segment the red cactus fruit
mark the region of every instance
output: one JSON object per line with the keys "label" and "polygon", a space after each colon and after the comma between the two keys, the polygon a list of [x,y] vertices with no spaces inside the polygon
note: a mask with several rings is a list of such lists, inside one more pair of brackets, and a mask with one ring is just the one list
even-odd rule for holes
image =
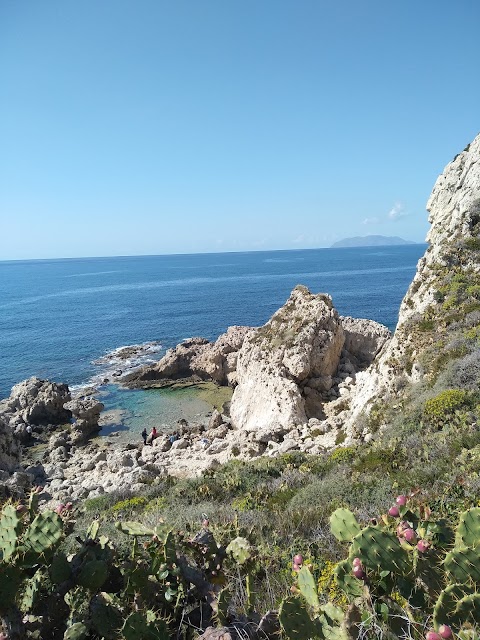
{"label": "red cactus fruit", "polygon": [[360,579],[364,579],[366,574],[361,566],[355,566],[352,571],[353,575],[357,578]]}
{"label": "red cactus fruit", "polygon": [[393,506],[389,509],[388,514],[393,517],[398,517],[399,515],[399,510],[397,506]]}
{"label": "red cactus fruit", "polygon": [[57,514],[61,515],[65,508],[65,505],[62,503],[60,503],[60,504],[56,506],[54,510]]}
{"label": "red cactus fruit", "polygon": [[299,554],[296,554],[293,559],[293,563],[299,566],[301,566],[303,563],[303,556]]}
{"label": "red cactus fruit", "polygon": [[433,631],[429,631],[426,635],[426,640],[442,640],[442,637],[437,633]]}
{"label": "red cactus fruit", "polygon": [[423,540],[418,541],[417,546],[418,551],[421,553],[425,553],[428,549],[430,546],[429,542],[425,540],[421,539]]}
{"label": "red cactus fruit", "polygon": [[453,633],[451,628],[447,625],[441,625],[438,630],[438,634],[445,640],[449,640],[452,637]]}
{"label": "red cactus fruit", "polygon": [[399,495],[396,499],[396,501],[397,505],[401,506],[405,506],[407,502],[407,497],[404,495]]}
{"label": "red cactus fruit", "polygon": [[359,557],[355,557],[353,560],[352,565],[353,567],[362,566],[362,562],[360,558]]}
{"label": "red cactus fruit", "polygon": [[416,541],[416,535],[414,530],[410,528],[406,529],[403,534],[404,537],[407,542],[412,543]]}

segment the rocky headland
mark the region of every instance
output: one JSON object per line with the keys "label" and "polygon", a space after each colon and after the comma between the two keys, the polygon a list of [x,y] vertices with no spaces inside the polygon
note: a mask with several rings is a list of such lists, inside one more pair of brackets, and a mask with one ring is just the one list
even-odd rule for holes
{"label": "rocky headland", "polygon": [[[418,265],[417,273],[401,305],[398,325],[393,338],[387,328],[373,321],[339,316],[329,295],[311,293],[306,287],[297,285],[286,302],[263,327],[231,327],[214,342],[194,337],[169,350],[161,360],[118,379],[120,383],[134,389],[209,383],[233,390],[232,400],[200,424],[175,424],[177,439],[161,434],[150,445],[136,444],[119,445],[114,436],[97,438],[102,405],[92,394],[72,398],[67,386],[32,378],[13,387],[11,396],[0,404],[0,480],[7,495],[36,483],[44,487],[44,499],[75,501],[113,491],[141,491],[165,475],[194,476],[234,458],[247,460],[260,456],[273,456],[296,450],[317,454],[347,444],[366,442],[374,438],[388,406],[401,406],[413,386],[426,380],[435,385],[446,353],[462,362],[476,351],[458,351],[458,333],[479,328],[478,260],[480,225],[480,136],[447,166],[435,185],[427,206],[430,213],[429,247]],[[42,447],[36,449],[35,458],[28,456],[30,432],[42,435]],[[376,417],[375,429],[368,417],[373,412]]]}

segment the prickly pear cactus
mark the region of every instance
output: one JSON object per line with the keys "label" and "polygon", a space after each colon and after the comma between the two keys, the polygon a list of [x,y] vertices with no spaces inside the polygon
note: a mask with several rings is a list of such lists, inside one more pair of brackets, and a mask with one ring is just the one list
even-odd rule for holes
{"label": "prickly pear cactus", "polygon": [[146,616],[139,612],[134,612],[126,619],[121,631],[122,637],[126,640],[137,640],[140,638],[143,640],[170,640],[170,636],[166,622],[157,616],[152,612],[147,611]]}
{"label": "prickly pear cactus", "polygon": [[466,623],[480,623],[480,593],[472,593],[460,599],[457,604],[456,609],[456,613],[461,620]]}
{"label": "prickly pear cactus", "polygon": [[480,544],[480,506],[461,513],[459,522],[456,533],[455,542],[455,547],[473,547]]}
{"label": "prickly pear cactus", "polygon": [[242,537],[238,537],[233,540],[229,544],[226,549],[227,553],[231,554],[236,562],[241,565],[245,564],[252,556],[252,550],[250,544],[247,539]]}
{"label": "prickly pear cactus", "polygon": [[172,565],[177,562],[177,555],[175,539],[173,532],[169,531],[166,536],[164,542],[164,556],[166,564]]}
{"label": "prickly pear cactus", "polygon": [[320,604],[317,591],[315,580],[309,569],[306,567],[302,567],[298,574],[298,587],[301,593],[309,605],[316,611],[320,608]]}
{"label": "prickly pear cactus", "polygon": [[353,514],[350,510],[339,508],[330,515],[330,522],[331,530],[334,536],[341,542],[351,542],[355,536],[359,534],[361,530],[361,527]]}
{"label": "prickly pear cactus", "polygon": [[354,598],[363,596],[363,585],[360,580],[352,575],[352,562],[347,558],[346,560],[338,562],[334,570],[335,579],[338,586],[349,596]]}
{"label": "prickly pear cactus", "polygon": [[456,611],[457,602],[464,597],[468,593],[468,589],[462,584],[453,584],[447,586],[440,594],[433,610],[433,622],[436,629],[443,624],[457,624],[459,621]]}
{"label": "prickly pear cactus", "polygon": [[122,626],[124,622],[122,608],[122,604],[119,598],[107,593],[102,593],[93,598],[90,604],[91,618],[91,624],[96,633],[105,640],[117,640],[118,636],[118,631]]}
{"label": "prickly pear cactus", "polygon": [[109,569],[107,564],[102,560],[91,560],[83,565],[76,579],[77,584],[92,591],[97,591],[105,582],[109,574]]}
{"label": "prickly pear cactus", "polygon": [[366,568],[380,572],[385,571],[399,572],[405,574],[411,571],[412,567],[407,551],[401,546],[396,536],[392,533],[380,529],[374,526],[368,526],[361,531],[353,540],[350,552],[350,558],[359,557]]}
{"label": "prickly pear cactus", "polygon": [[22,526],[21,518],[12,504],[10,502],[4,506],[0,519],[0,549],[3,562],[8,562],[16,551],[19,536]]}
{"label": "prickly pear cactus", "polygon": [[155,530],[142,524],[138,522],[130,522],[132,521],[122,522],[120,521],[115,523],[115,527],[119,530],[129,535],[136,536],[151,536],[155,535]]}
{"label": "prickly pear cactus", "polygon": [[322,624],[319,620],[312,620],[310,617],[304,602],[299,597],[288,597],[283,600],[279,609],[279,621],[282,629],[286,637],[290,640],[310,639],[315,640],[324,640],[324,636]]}
{"label": "prickly pear cactus", "polygon": [[34,574],[34,576],[26,581],[24,591],[21,602],[21,611],[30,611],[33,607],[36,599],[39,594],[41,584],[46,578],[46,572],[39,570]]}
{"label": "prickly pear cactus", "polygon": [[454,578],[456,582],[468,584],[471,581],[476,583],[480,583],[480,545],[474,548],[466,547],[455,548],[445,556],[444,566],[447,572]]}
{"label": "prickly pear cactus", "polygon": [[229,620],[228,611],[231,598],[230,592],[227,588],[223,588],[220,592],[217,599],[217,610],[215,616],[219,626],[222,627],[227,625]]}
{"label": "prickly pear cactus", "polygon": [[34,519],[25,532],[23,538],[24,544],[26,548],[38,554],[43,554],[52,549],[58,544],[62,537],[63,533],[63,522],[59,515],[51,511],[46,511],[38,514]]}
{"label": "prickly pear cactus", "polygon": [[77,622],[68,627],[68,628],[65,632],[64,636],[64,640],[86,640],[89,636],[89,631],[88,627],[84,624],[80,622]]}

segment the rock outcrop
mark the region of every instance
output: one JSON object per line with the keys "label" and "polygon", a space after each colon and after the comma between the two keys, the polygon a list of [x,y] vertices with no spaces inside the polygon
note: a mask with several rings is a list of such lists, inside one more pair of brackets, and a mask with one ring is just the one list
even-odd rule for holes
{"label": "rock outcrop", "polygon": [[418,264],[416,274],[401,304],[398,324],[392,339],[370,368],[357,377],[357,383],[351,398],[349,411],[344,416],[346,430],[353,434],[360,414],[367,414],[375,403],[384,403],[404,395],[406,389],[425,378],[432,384],[442,367],[455,357],[455,342],[463,339],[463,350],[470,348],[466,340],[459,335],[458,327],[472,330],[479,325],[480,293],[480,264],[479,260],[480,238],[480,135],[450,162],[437,180],[427,204],[431,227],[427,235],[428,249]]}
{"label": "rock outcrop", "polygon": [[332,376],[336,372],[345,338],[343,329],[337,312],[333,307],[330,297],[322,294],[312,295],[304,286],[297,286],[285,305],[275,313],[267,324],[248,335],[238,355],[237,372],[238,385],[233,394],[230,411],[235,427],[246,432],[256,432],[258,440],[268,442],[273,434],[282,435],[298,424],[305,424],[310,417],[317,417],[321,410],[322,393],[331,389]]}
{"label": "rock outcrop", "polygon": [[[277,441],[298,426],[314,421],[318,429],[318,422],[326,419],[326,405],[342,395],[343,385],[353,383],[356,373],[369,365],[390,335],[387,328],[372,321],[340,317],[333,306],[331,298],[324,294],[313,295],[305,286],[297,286],[287,301],[263,327],[249,333],[238,355],[237,374],[238,383],[232,399],[230,413],[235,428],[254,435],[255,439],[261,442]],[[331,424],[322,426],[324,430],[330,430]]]}
{"label": "rock outcrop", "polygon": [[33,377],[19,383],[12,388],[11,395],[6,399],[0,402],[0,415],[3,419],[17,435],[21,440],[25,435],[27,426],[35,427],[49,425],[55,425],[69,422],[72,414],[64,406],[71,398],[68,386]]}
{"label": "rock outcrop", "polygon": [[72,444],[78,444],[84,442],[89,438],[100,430],[99,421],[101,412],[105,406],[93,396],[85,396],[76,398],[65,404],[64,408],[71,412],[74,421],[70,433],[70,437]]}
{"label": "rock outcrop", "polygon": [[13,472],[20,462],[21,449],[19,439],[14,434],[7,420],[0,414],[0,471]]}
{"label": "rock outcrop", "polygon": [[164,357],[156,364],[146,366],[122,378],[121,382],[127,386],[136,388],[158,386],[180,380],[201,381],[213,381],[220,385],[235,385],[235,377],[237,353],[246,335],[251,331],[251,327],[244,327],[232,326],[213,343],[201,337],[196,337],[185,340],[174,348],[168,350]]}

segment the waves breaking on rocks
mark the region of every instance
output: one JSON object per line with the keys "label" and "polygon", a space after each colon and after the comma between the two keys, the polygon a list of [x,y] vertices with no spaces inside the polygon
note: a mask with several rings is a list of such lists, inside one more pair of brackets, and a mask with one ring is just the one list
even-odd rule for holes
{"label": "waves breaking on rocks", "polygon": [[92,363],[98,370],[91,378],[84,383],[70,386],[70,390],[73,396],[82,395],[88,389],[92,389],[96,390],[101,386],[106,384],[117,383],[120,377],[127,375],[144,366],[152,365],[159,361],[164,353],[164,349],[159,341],[150,341],[144,343],[133,345],[126,345],[118,347],[93,360]]}

